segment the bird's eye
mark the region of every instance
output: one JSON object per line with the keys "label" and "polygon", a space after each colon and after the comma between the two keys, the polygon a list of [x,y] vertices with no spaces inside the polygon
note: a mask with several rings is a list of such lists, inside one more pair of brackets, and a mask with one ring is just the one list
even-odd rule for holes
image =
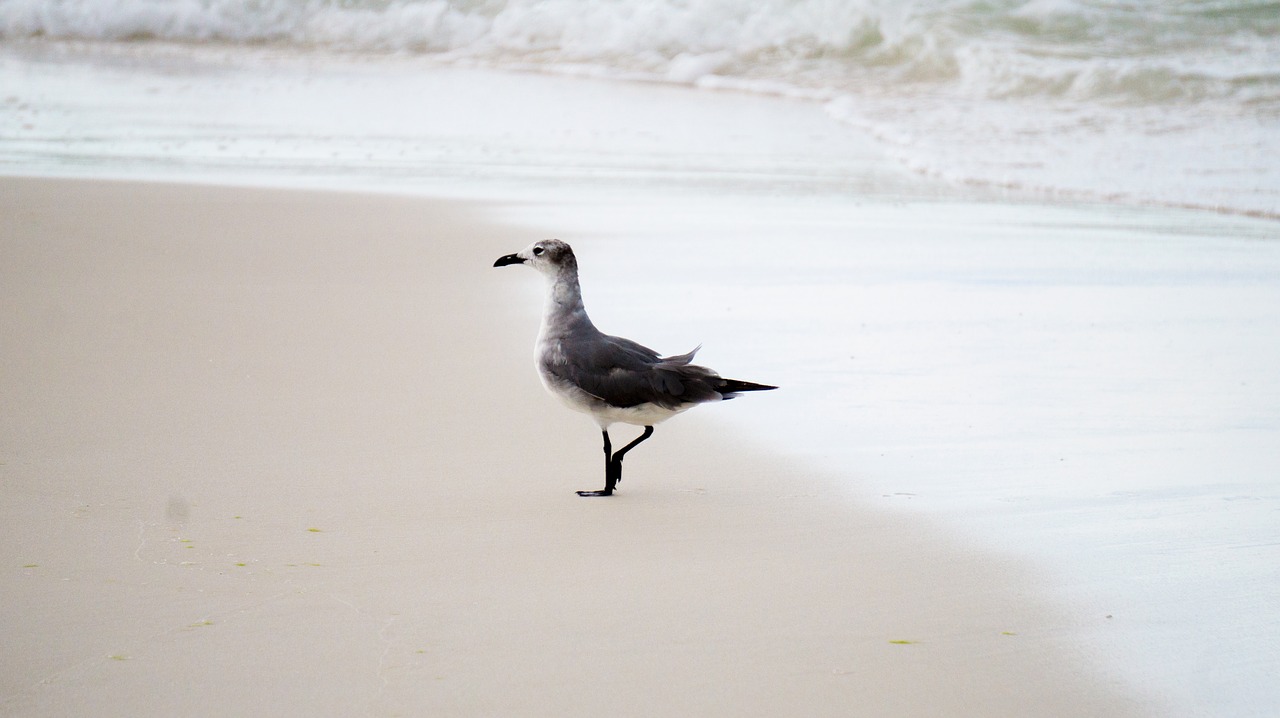
{"label": "bird's eye", "polygon": [[538,256],[542,255],[545,251],[543,247],[539,246],[532,250],[534,255]]}

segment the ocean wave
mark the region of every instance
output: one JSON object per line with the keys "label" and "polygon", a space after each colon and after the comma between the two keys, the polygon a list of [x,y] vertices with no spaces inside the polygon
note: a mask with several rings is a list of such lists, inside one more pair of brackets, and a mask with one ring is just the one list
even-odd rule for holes
{"label": "ocean wave", "polygon": [[905,167],[950,181],[1187,205],[1195,203],[1274,216],[1280,213],[1280,170],[1267,160],[1280,154],[1280,2],[1255,0],[973,0],[647,0],[0,0],[0,39],[44,38],[104,41],[125,46],[153,41],[278,47],[287,50],[410,54],[448,63],[664,82],[827,101],[831,116],[871,132]]}
{"label": "ocean wave", "polygon": [[987,1],[934,0],[926,2],[806,0],[470,0],[257,0],[0,0],[0,38],[41,37],[125,41],[152,40],[286,45],[352,52],[408,52],[496,64],[583,64],[691,83],[707,76],[727,76],[841,91],[899,92],[941,88],[966,95],[997,98],[1035,97],[1141,103],[1181,102],[1233,98],[1249,106],[1280,102],[1280,4],[1269,2],[1199,2],[1150,0],[1116,4],[1077,0]]}

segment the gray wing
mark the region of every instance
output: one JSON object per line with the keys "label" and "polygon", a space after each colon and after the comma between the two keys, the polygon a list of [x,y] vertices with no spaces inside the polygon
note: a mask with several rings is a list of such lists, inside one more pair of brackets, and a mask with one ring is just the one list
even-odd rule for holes
{"label": "gray wing", "polygon": [[682,355],[663,358],[652,350],[628,339],[600,334],[565,353],[570,359],[563,368],[564,378],[584,391],[615,407],[628,407],[649,403],[673,409],[682,405],[715,400],[721,398],[714,385],[723,381],[710,369],[690,364],[698,349]]}

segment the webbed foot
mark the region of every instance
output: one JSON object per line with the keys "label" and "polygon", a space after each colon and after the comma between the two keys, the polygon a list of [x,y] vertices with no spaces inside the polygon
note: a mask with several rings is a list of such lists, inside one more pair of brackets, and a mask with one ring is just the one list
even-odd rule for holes
{"label": "webbed foot", "polygon": [[607,487],[606,489],[594,491],[576,491],[577,495],[581,497],[588,497],[611,496],[613,493],[613,489]]}

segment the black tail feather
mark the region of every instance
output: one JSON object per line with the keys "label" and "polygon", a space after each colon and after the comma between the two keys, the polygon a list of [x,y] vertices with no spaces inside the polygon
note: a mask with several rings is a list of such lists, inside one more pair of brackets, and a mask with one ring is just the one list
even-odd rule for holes
{"label": "black tail feather", "polygon": [[716,391],[720,393],[724,399],[729,399],[743,392],[772,390],[779,387],[731,379],[721,379],[722,383],[716,387]]}

